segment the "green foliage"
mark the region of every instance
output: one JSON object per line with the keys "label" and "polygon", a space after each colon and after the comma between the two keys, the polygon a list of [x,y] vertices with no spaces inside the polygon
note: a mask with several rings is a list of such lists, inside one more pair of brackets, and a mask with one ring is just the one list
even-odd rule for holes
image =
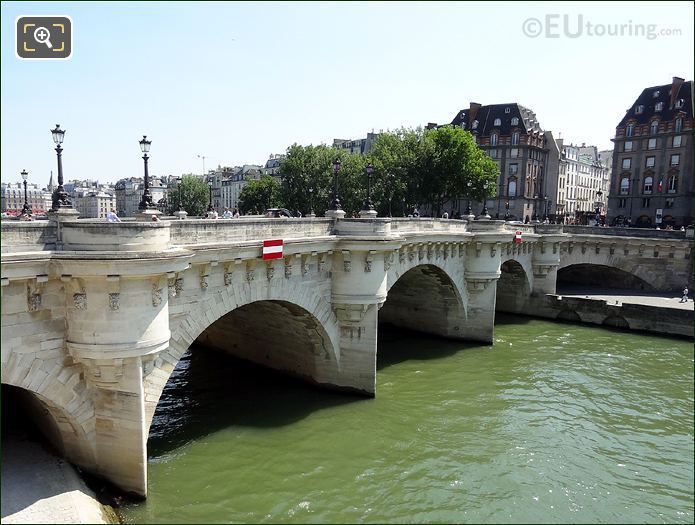
{"label": "green foliage", "polygon": [[244,186],[239,197],[239,209],[242,214],[263,214],[267,208],[278,207],[285,207],[280,190],[280,184],[275,177],[268,175],[262,175],[260,179],[248,181]]}
{"label": "green foliage", "polygon": [[478,148],[471,134],[459,128],[443,127],[434,130],[402,129],[380,135],[367,156],[353,155],[324,145],[314,146],[302,146],[295,144],[288,148],[286,159],[281,162],[280,173],[282,177],[281,200],[289,209],[307,214],[312,209],[320,215],[331,205],[333,182],[333,162],[338,157],[342,163],[338,178],[338,196],[348,217],[362,210],[367,191],[366,164],[371,163],[374,168],[371,180],[371,200],[380,216],[403,216],[413,212],[413,208],[425,206],[438,214],[444,202],[460,198],[470,198],[476,200],[495,195],[498,166]]}
{"label": "green foliage", "polygon": [[183,209],[191,216],[200,216],[204,214],[209,203],[209,187],[205,181],[200,177],[192,176],[183,176],[175,190],[169,192],[168,199],[169,206],[166,213],[170,215],[179,210],[179,199],[181,199]]}

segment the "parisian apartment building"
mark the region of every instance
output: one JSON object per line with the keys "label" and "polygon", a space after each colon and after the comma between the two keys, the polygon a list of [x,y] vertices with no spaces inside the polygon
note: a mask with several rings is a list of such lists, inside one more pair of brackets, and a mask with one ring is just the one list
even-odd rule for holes
{"label": "parisian apartment building", "polygon": [[693,82],[674,76],[670,84],[649,87],[643,90],[617,125],[614,141],[612,175],[609,199],[609,222],[621,224],[627,222],[634,226],[645,227],[678,227],[692,225],[693,187]]}
{"label": "parisian apartment building", "polygon": [[[542,220],[546,214],[552,215],[552,183],[549,188],[546,172],[548,157],[548,147],[546,133],[541,127],[535,112],[517,103],[485,105],[471,102],[468,109],[459,111],[450,123],[470,132],[478,145],[496,162],[500,169],[496,197],[487,200],[488,213],[493,217],[525,221]],[[456,208],[462,210],[468,203],[465,197],[456,204]],[[472,203],[473,213],[478,214],[483,203]],[[437,124],[427,124],[431,128]]]}
{"label": "parisian apartment building", "polygon": [[[20,213],[24,206],[25,201],[24,186],[22,181],[17,183],[4,183],[0,184],[0,193],[1,211],[12,215]],[[49,190],[34,183],[27,183],[27,203],[33,214],[42,214],[48,211],[52,205],[52,195]]]}
{"label": "parisian apartment building", "polygon": [[367,133],[367,137],[358,139],[333,139],[333,147],[345,151],[350,154],[356,154],[365,155],[369,152],[380,135],[380,133],[376,133],[372,131]]}

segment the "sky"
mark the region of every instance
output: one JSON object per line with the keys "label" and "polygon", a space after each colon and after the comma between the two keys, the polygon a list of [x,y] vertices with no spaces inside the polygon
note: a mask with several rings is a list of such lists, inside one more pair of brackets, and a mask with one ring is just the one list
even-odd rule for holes
{"label": "sky", "polygon": [[[30,172],[29,181],[46,186],[52,169],[57,179],[56,158],[50,132],[57,122],[66,130],[63,156],[64,180],[89,179],[110,182],[144,173],[138,142],[145,133],[151,141],[150,174],[156,176],[198,173],[213,167],[264,163],[270,153],[283,153],[292,144],[330,144],[334,138],[360,138],[370,131],[422,126],[429,122],[447,123],[472,101],[487,104],[517,102],[535,111],[541,126],[568,141],[609,149],[616,125],[644,88],[669,83],[674,75],[693,80],[693,2],[608,3],[518,2],[511,3],[401,2],[233,2],[1,2],[1,181],[18,182],[23,168]],[[69,60],[33,61],[15,58],[15,21],[19,15],[70,15],[73,23],[73,54]]]}

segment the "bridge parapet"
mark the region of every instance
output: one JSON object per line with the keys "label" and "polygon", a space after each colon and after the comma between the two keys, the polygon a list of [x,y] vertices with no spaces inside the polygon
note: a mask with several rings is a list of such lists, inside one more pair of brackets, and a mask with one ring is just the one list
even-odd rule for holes
{"label": "bridge parapet", "polygon": [[608,236],[631,237],[662,239],[686,239],[686,232],[678,230],[661,230],[638,228],[599,227],[568,225],[564,225],[563,228],[564,233],[579,235],[593,235]]}
{"label": "bridge parapet", "polygon": [[0,243],[2,254],[31,251],[39,251],[54,250],[56,247],[57,233],[57,227],[56,223],[47,221],[23,222],[25,221],[2,221],[0,224]]}

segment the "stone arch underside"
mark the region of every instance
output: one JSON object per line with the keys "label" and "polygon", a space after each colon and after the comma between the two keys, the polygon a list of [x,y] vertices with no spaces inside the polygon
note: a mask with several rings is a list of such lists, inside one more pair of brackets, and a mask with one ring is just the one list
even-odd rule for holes
{"label": "stone arch underside", "polygon": [[217,292],[207,293],[194,301],[186,311],[178,313],[175,300],[170,305],[170,325],[172,334],[168,349],[157,356],[151,369],[144,379],[146,427],[148,431],[161,393],[180,358],[196,340],[202,346],[211,347],[260,364],[295,375],[319,384],[330,384],[340,373],[340,338],[337,318],[328,301],[317,293],[315,286],[279,281],[271,287],[264,283],[230,286]]}
{"label": "stone arch underside", "polygon": [[463,338],[467,315],[464,303],[460,292],[454,281],[443,269],[433,265],[419,265],[400,275],[390,286],[386,300],[379,312],[379,322],[389,323],[401,327],[448,338]]}
{"label": "stone arch underside", "polygon": [[511,259],[502,263],[500,269],[500,278],[497,283],[496,298],[496,310],[501,312],[516,313],[524,313],[531,290],[528,275],[521,263]]}
{"label": "stone arch underside", "polygon": [[12,401],[17,403],[19,411],[30,420],[54,448],[58,454],[75,464],[89,470],[94,470],[96,466],[94,448],[94,412],[92,404],[83,395],[73,399],[66,407],[60,405],[57,400],[53,400],[22,385],[15,385],[3,380],[3,390],[7,388],[11,389]]}
{"label": "stone arch underside", "polygon": [[560,293],[583,287],[618,289],[626,289],[638,291],[654,291],[654,286],[641,277],[625,270],[608,265],[585,263],[579,263],[565,266],[559,269],[557,275],[557,292]]}

